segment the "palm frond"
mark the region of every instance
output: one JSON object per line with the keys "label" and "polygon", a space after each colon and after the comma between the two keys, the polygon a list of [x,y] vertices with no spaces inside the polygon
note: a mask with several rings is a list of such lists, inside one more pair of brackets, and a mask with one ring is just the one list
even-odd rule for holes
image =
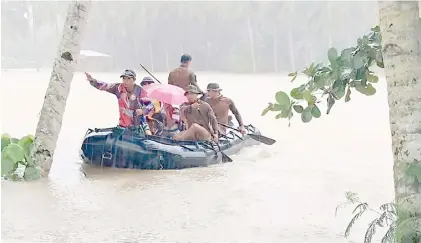
{"label": "palm frond", "polygon": [[357,210],[364,211],[367,209],[368,205],[367,203],[361,203],[357,205],[353,211],[352,214],[354,214]]}
{"label": "palm frond", "polygon": [[396,242],[395,237],[396,224],[394,221],[389,227],[389,228],[385,234],[382,238],[381,243],[394,243]]}
{"label": "palm frond", "polygon": [[390,212],[394,214],[396,214],[396,207],[395,203],[387,203],[385,204],[384,204],[380,206],[380,210]]}
{"label": "palm frond", "polygon": [[376,232],[376,225],[378,225],[379,221],[379,219],[377,218],[375,219],[370,223],[365,235],[364,239],[364,243],[371,243],[372,238],[373,236]]}
{"label": "palm frond", "polygon": [[354,209],[353,214],[357,209],[361,210],[356,214],[354,216],[349,223],[345,231],[344,237],[345,235],[346,239],[348,237],[353,226],[358,218],[366,211],[367,207],[367,203],[361,203]]}

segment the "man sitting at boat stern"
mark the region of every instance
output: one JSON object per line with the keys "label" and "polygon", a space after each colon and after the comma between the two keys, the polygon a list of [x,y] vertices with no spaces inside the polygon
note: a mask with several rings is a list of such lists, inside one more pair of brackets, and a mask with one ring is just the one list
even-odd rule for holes
{"label": "man sitting at boat stern", "polygon": [[[243,135],[246,133],[242,119],[240,114],[234,103],[230,98],[226,97],[221,94],[222,89],[220,88],[219,84],[215,83],[209,83],[207,87],[207,96],[205,100],[212,108],[214,112],[219,123],[226,125],[229,125],[229,111],[231,111],[236,118],[240,126],[239,129]],[[223,126],[219,126],[219,130],[222,134],[226,134],[226,128]]]}
{"label": "man sitting at boat stern", "polygon": [[198,99],[198,95],[202,93],[196,86],[190,85],[186,88],[185,96],[186,96],[189,102],[183,103],[180,107],[180,111],[181,119],[185,122],[187,126],[187,130],[181,132],[174,135],[173,139],[181,141],[182,140],[193,140],[197,141],[210,140],[212,139],[216,142],[218,142],[218,124],[214,113],[210,105],[207,103]]}

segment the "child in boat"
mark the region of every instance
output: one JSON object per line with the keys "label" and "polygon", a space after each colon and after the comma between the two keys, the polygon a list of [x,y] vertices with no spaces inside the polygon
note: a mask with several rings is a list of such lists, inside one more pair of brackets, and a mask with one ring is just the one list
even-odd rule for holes
{"label": "child in boat", "polygon": [[179,133],[182,129],[182,124],[180,121],[180,113],[179,108],[168,104],[164,105],[165,114],[164,125],[164,129],[163,136],[166,137],[170,138],[175,134]]}

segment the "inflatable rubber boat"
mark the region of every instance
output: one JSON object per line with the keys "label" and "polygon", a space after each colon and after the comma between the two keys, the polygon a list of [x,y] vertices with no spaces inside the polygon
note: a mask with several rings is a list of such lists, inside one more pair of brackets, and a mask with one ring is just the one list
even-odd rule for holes
{"label": "inflatable rubber boat", "polygon": [[[108,167],[158,170],[161,169],[179,169],[195,167],[203,167],[222,162],[222,155],[221,151],[227,155],[235,154],[245,147],[259,144],[259,142],[247,135],[243,135],[235,130],[228,128],[226,135],[219,137],[219,144],[207,141],[176,141],[172,139],[162,137],[146,135],[140,135],[129,128],[117,132],[118,128],[88,129],[83,141],[80,153],[84,163]],[[253,125],[244,126],[249,134],[261,134]]]}

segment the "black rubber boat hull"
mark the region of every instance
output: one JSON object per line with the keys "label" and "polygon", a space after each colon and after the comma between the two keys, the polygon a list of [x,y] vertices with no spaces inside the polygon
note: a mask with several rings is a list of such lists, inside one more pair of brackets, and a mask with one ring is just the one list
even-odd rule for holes
{"label": "black rubber boat hull", "polygon": [[[139,136],[129,130],[125,130],[120,136],[113,132],[113,128],[105,129],[88,129],[82,144],[80,154],[84,163],[100,166],[120,168],[148,169],[152,170],[167,169],[179,169],[195,167],[203,167],[222,162],[222,156],[215,143],[207,142],[185,141],[181,142],[170,139],[154,136]],[[227,135],[220,138],[220,145],[221,149],[225,154],[230,155],[235,154],[245,147],[259,144],[260,143],[247,135],[243,136],[238,132],[227,128]],[[253,133],[260,134],[258,130],[251,124],[245,127],[249,133]]]}

